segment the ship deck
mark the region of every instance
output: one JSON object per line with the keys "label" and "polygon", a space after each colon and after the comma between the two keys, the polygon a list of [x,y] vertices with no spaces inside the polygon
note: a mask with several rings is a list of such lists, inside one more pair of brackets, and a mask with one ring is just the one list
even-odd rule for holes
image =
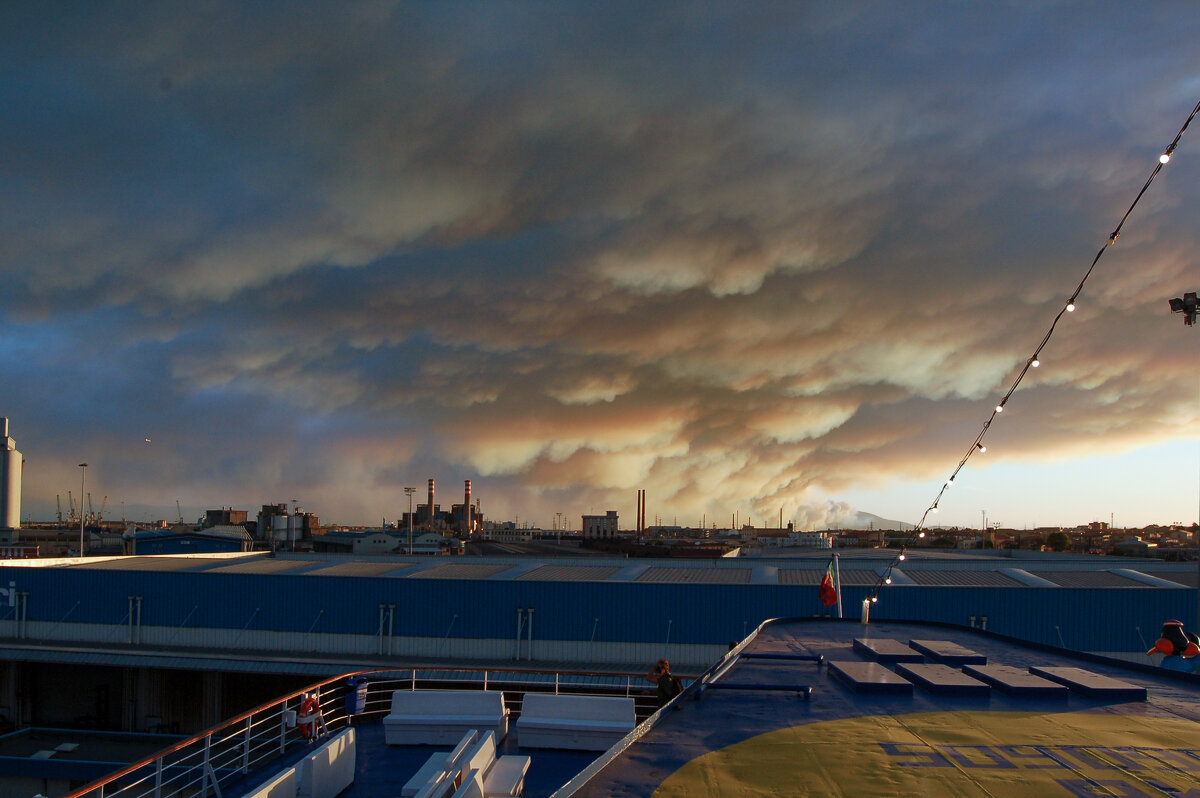
{"label": "ship deck", "polygon": [[[652,720],[619,752],[612,752],[559,793],[579,796],[840,795],[1010,796],[1049,795],[1200,795],[1194,785],[1200,773],[1200,679],[1154,667],[1149,657],[1145,667],[1034,646],[963,628],[910,623],[861,623],[812,619],[769,623]],[[1033,677],[1030,670],[1075,682],[1069,687]],[[995,678],[994,684],[968,676],[964,668]]]}

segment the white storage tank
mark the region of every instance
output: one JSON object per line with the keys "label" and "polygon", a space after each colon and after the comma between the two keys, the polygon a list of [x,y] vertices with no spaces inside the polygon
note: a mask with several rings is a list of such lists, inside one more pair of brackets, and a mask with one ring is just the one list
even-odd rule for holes
{"label": "white storage tank", "polygon": [[22,455],[15,447],[15,442],[9,435],[9,418],[0,418],[0,529],[20,529],[21,481],[23,465]]}

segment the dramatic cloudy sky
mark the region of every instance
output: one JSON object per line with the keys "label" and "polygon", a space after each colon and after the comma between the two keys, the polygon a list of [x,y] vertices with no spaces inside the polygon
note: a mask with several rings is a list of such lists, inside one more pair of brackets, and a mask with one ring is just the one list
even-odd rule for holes
{"label": "dramatic cloudy sky", "polygon": [[[140,520],[228,505],[245,509],[293,499],[331,523],[378,523],[408,507],[402,489],[435,477],[445,506],[473,479],[485,516],[541,524],[614,508],[632,525],[636,490],[646,488],[650,522],[794,521],[811,529],[866,511],[910,523],[919,520],[1200,97],[1200,17],[1189,3],[368,3],[199,2],[6,4],[0,10],[0,406],[25,457],[23,517],[49,518],[86,471],[93,502]],[[1119,526],[1196,519],[1200,490],[1200,334],[1170,314],[1166,299],[1200,287],[1200,121],[1132,215],[1030,373],[942,503],[938,523],[1026,526],[1115,520]]]}

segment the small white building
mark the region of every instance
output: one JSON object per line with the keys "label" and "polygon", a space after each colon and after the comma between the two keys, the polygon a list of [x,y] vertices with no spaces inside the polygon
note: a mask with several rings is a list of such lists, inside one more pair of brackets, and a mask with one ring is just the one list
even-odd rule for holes
{"label": "small white building", "polygon": [[831,535],[825,532],[799,532],[792,530],[759,531],[756,538],[762,547],[832,549],[833,539]]}

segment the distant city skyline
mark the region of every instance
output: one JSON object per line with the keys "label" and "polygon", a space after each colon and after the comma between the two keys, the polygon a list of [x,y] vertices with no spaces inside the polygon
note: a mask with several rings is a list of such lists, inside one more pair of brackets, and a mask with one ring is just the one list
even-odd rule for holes
{"label": "distant city skyline", "polygon": [[[318,3],[284,7],[218,2],[196,9],[103,4],[0,8],[4,164],[0,166],[0,410],[26,460],[21,517],[49,519],[79,484],[80,461],[96,506],[173,520],[176,509],[296,502],[325,521],[364,526],[398,518],[431,476],[457,501],[468,478],[487,518],[571,519],[612,509],[632,520],[637,490],[647,490],[647,516],[725,524],[730,517],[793,520],[804,530],[832,526],[861,512],[917,523],[1200,97],[1195,55],[1200,20],[1188,4],[755,4],[554,5]],[[1169,311],[1168,299],[1199,289],[1200,131],[1192,126],[1010,402],[927,525],[979,526],[982,513],[1013,529],[1113,521],[1120,528],[1200,518],[1200,333]]]}

